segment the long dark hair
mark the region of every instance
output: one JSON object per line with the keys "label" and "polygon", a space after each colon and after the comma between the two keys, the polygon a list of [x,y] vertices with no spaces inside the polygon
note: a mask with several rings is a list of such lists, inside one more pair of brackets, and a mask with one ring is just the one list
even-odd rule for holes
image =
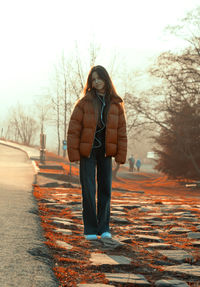
{"label": "long dark hair", "polygon": [[95,92],[95,90],[92,86],[92,73],[95,72],[96,72],[101,79],[105,82],[105,85],[106,95],[113,96],[117,96],[117,93],[115,88],[109,75],[107,71],[103,66],[99,65],[91,67],[91,68],[89,72],[86,84],[83,91],[83,93],[85,96],[87,92],[92,91],[90,92]]}

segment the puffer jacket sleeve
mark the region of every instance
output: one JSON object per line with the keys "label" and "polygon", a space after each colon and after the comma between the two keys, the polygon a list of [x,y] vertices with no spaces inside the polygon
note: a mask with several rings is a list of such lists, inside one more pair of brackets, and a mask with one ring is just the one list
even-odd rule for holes
{"label": "puffer jacket sleeve", "polygon": [[119,121],[117,133],[117,153],[115,157],[115,161],[118,163],[123,164],[126,162],[127,148],[127,139],[126,122],[125,112],[124,108],[123,103],[121,103],[119,109],[120,109],[119,114]]}
{"label": "puffer jacket sleeve", "polygon": [[67,138],[67,145],[68,157],[71,162],[78,161],[80,160],[80,140],[82,128],[83,113],[83,109],[79,101],[75,106],[75,107],[71,116],[68,129]]}

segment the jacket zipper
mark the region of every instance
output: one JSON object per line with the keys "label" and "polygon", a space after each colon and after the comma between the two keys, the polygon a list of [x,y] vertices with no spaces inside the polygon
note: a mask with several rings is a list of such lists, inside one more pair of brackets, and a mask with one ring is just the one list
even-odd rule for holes
{"label": "jacket zipper", "polygon": [[92,148],[95,136],[95,132],[96,130],[95,128],[94,135],[93,139],[90,153],[88,157],[89,159],[92,152]]}
{"label": "jacket zipper", "polygon": [[[96,129],[95,127],[93,138],[91,149],[90,153],[88,157],[89,159],[92,152],[92,148],[95,136]],[[96,126],[97,124],[97,119],[96,121]]]}
{"label": "jacket zipper", "polygon": [[106,125],[105,129],[106,127],[105,138],[105,158],[107,156],[106,151],[106,143],[107,129],[107,123],[109,111],[111,106],[111,101],[109,107],[109,109],[108,107],[106,118]]}

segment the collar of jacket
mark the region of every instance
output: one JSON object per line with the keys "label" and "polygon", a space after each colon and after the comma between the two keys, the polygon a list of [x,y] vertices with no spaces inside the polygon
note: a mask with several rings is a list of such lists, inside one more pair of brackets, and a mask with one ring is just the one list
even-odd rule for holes
{"label": "collar of jacket", "polygon": [[[121,97],[117,95],[118,96],[111,95],[110,100],[111,102],[115,103],[119,103],[123,102],[122,98]],[[92,92],[87,92],[86,95],[84,95],[81,99],[81,100],[85,100],[92,101],[94,96],[93,96]]]}

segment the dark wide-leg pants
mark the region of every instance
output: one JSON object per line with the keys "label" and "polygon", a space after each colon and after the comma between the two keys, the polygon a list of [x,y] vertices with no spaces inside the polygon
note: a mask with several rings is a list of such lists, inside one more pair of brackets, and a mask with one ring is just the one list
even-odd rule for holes
{"label": "dark wide-leg pants", "polygon": [[[80,162],[80,180],[82,187],[82,203],[83,211],[84,233],[85,235],[92,234],[101,234],[104,232],[109,232],[110,210],[111,191],[112,185],[112,161],[111,157],[105,157],[105,151],[103,147],[98,149],[93,149],[89,158],[81,157]],[[96,169],[97,171],[97,205],[96,202]]]}

